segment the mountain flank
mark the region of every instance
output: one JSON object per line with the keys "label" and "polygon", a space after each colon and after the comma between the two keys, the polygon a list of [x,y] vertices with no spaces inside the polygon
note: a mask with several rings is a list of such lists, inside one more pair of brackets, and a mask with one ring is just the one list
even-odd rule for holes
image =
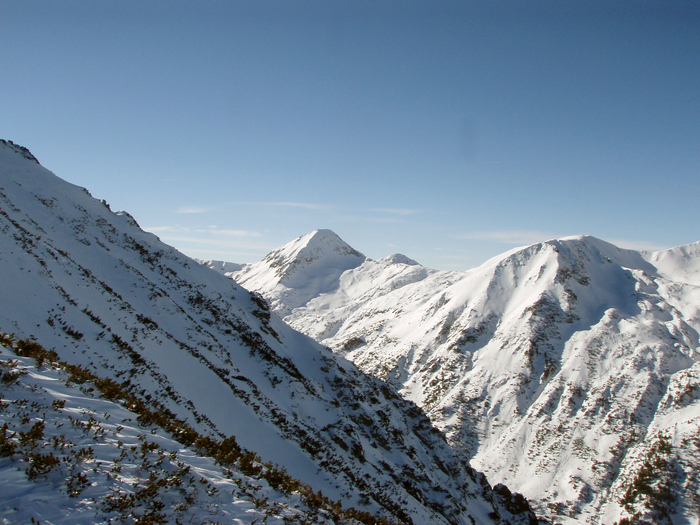
{"label": "mountain flank", "polygon": [[[573,236],[515,249],[467,272],[438,271],[392,258],[366,261],[340,274],[337,288],[299,301],[286,301],[294,292],[280,286],[268,271],[266,281],[240,280],[263,295],[287,323],[355,363],[360,369],[395,386],[405,398],[416,402],[448,437],[451,445],[494,483],[502,482],[537,503],[537,511],[557,523],[696,523],[700,515],[700,487],[696,470],[700,456],[700,242],[653,253],[625,250],[592,236]],[[266,259],[254,265],[260,275],[265,274]],[[286,246],[298,245],[304,236]]]}
{"label": "mountain flank", "polygon": [[[501,489],[493,491],[482,474],[475,471],[461,455],[456,454],[415,403],[402,399],[391,386],[358,370],[353,364],[284,324],[261,297],[188,258],[141,229],[127,212],[113,212],[105,201],[94,200],[86,190],[63,181],[31,159],[24,148],[5,141],[0,144],[0,262],[4,282],[0,290],[0,330],[10,338],[40,345],[65,366],[78,367],[100,384],[112,384],[147,405],[151,404],[205,438],[240,447],[339,505],[398,523],[460,524],[465,523],[532,523],[535,519],[523,499]],[[72,488],[52,477],[58,470],[49,469],[35,479],[51,481],[34,487],[50,505],[63,505]],[[323,265],[329,278],[317,284],[319,290],[332,291],[334,276],[364,258],[352,250],[332,251],[333,262]],[[42,435],[54,438],[41,409],[19,417],[19,426],[3,434],[4,443],[17,444],[37,423],[47,425]],[[288,284],[318,262],[313,252],[300,250],[293,257],[277,259]],[[3,356],[9,371],[7,399],[15,400],[13,391],[34,383],[15,383],[12,360]],[[70,417],[86,426],[97,402],[87,401],[84,413],[76,406]],[[40,365],[23,361],[19,365],[29,378],[46,373]],[[24,460],[12,454],[0,464],[6,474]],[[105,447],[114,446],[120,434],[105,430]],[[244,474],[250,464],[238,457],[232,466]],[[53,404],[51,392],[36,399],[37,405]],[[160,502],[167,507],[179,503],[169,496]],[[326,233],[317,239],[319,247],[331,236]],[[107,421],[113,406],[103,405]],[[136,489],[123,496],[136,499]],[[46,513],[61,513],[53,506]],[[47,445],[37,437],[37,446]],[[91,513],[100,510],[88,504]]]}

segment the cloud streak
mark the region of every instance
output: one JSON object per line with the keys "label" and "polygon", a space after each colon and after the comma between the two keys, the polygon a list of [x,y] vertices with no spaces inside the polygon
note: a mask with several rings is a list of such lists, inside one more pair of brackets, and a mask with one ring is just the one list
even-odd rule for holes
{"label": "cloud streak", "polygon": [[161,226],[145,227],[143,230],[162,235],[165,238],[173,238],[168,235],[183,235],[202,234],[233,237],[259,237],[263,235],[257,231],[228,229],[220,229],[216,226],[211,226],[207,228],[193,228],[176,225],[177,226]]}
{"label": "cloud streak", "polygon": [[527,245],[551,239],[557,237],[550,232],[546,232],[533,230],[497,230],[495,231],[480,231],[470,232],[463,234],[456,235],[454,238],[466,240],[480,240],[493,241],[508,244],[520,244]]}
{"label": "cloud streak", "polygon": [[211,208],[206,207],[188,206],[183,206],[178,209],[176,213],[183,214],[199,214],[211,212]]}
{"label": "cloud streak", "polygon": [[286,207],[299,208],[318,211],[325,211],[334,209],[334,205],[299,202],[241,202],[240,205],[268,207]]}
{"label": "cloud streak", "polygon": [[[220,248],[234,248],[268,252],[276,247],[266,244],[254,243],[231,239],[223,239],[199,237],[174,234],[163,236],[162,240],[170,243],[184,243]],[[177,246],[182,246],[181,244]]]}
{"label": "cloud streak", "polygon": [[383,213],[395,215],[400,215],[404,216],[411,215],[418,213],[418,210],[407,209],[399,208],[373,208],[366,211],[373,212]]}
{"label": "cloud streak", "polygon": [[196,230],[199,231],[210,233],[217,235],[237,237],[260,237],[261,235],[259,232],[244,230],[220,229],[216,228],[211,228],[204,230]]}

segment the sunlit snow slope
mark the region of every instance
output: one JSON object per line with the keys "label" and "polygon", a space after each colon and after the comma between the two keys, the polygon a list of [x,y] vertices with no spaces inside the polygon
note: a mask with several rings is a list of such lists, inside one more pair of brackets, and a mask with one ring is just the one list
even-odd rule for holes
{"label": "sunlit snow slope", "polygon": [[258,264],[245,265],[241,270],[235,273],[236,281],[250,289],[255,289],[271,299],[273,309],[282,316],[286,315],[295,308],[302,306],[318,295],[330,293],[338,289],[338,279],[344,271],[357,267],[365,260],[364,256],[349,246],[330,230],[316,230],[270,253]]}
{"label": "sunlit snow slope", "polygon": [[[504,254],[469,272],[434,271],[394,256],[377,261],[368,260],[341,274],[332,288],[300,304],[284,302],[292,292],[281,293],[264,261],[251,265],[266,279],[241,281],[252,290],[260,290],[292,326],[347,357],[365,371],[394,384],[405,397],[418,403],[448,436],[451,443],[494,483],[501,482],[541,503],[539,509],[557,522],[612,523],[626,518],[635,523],[697,523],[700,507],[698,468],[700,461],[700,373],[698,332],[700,328],[700,243],[652,253],[623,250],[594,237],[580,236],[544,242]],[[284,252],[305,242],[301,237],[276,252]],[[308,289],[303,282],[297,285],[305,297]]]}
{"label": "sunlit snow slope", "polygon": [[[323,509],[311,509],[298,493],[280,489],[281,482],[274,487],[259,476],[246,475],[233,465],[223,466],[201,453],[195,445],[187,447],[156,425],[141,422],[140,415],[114,400],[101,397],[94,384],[80,380],[45,359],[40,363],[29,357],[16,355],[14,350],[0,345],[0,522],[7,524],[36,523],[82,525],[98,523],[213,523],[238,524],[260,522],[276,525],[307,523],[355,525],[357,521],[335,518]],[[245,469],[251,474],[261,471],[262,465],[252,465]]]}
{"label": "sunlit snow slope", "polygon": [[[354,366],[283,323],[262,300],[216,272],[199,265],[140,229],[128,213],[111,211],[106,203],[93,199],[86,190],[63,181],[39,165],[27,150],[4,141],[0,142],[0,266],[4,280],[0,289],[0,331],[35,340],[45,347],[55,349],[61,360],[86,367],[100,376],[113,379],[147,399],[154,399],[201,432],[219,437],[234,436],[240,445],[287,469],[289,473],[332,499],[407,523],[453,523],[490,523],[499,515],[511,519],[505,507],[513,502],[490,490],[483,477],[454,455],[442,436],[415,405],[399,398],[391,388],[357,370]],[[304,265],[290,266],[280,259],[288,274],[304,275]],[[328,265],[331,276],[345,269],[341,260]],[[532,516],[525,512],[510,521],[527,523]],[[329,289],[325,281],[313,284],[320,291]],[[306,262],[313,263],[313,254],[301,254]]]}

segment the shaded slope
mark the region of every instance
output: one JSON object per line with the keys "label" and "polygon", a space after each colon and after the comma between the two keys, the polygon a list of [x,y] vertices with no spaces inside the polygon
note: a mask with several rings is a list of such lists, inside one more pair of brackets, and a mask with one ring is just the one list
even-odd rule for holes
{"label": "shaded slope", "polygon": [[66,183],[20,153],[16,146],[0,143],[0,261],[6,285],[0,289],[0,329],[54,348],[62,360],[89,368],[159,402],[198,431],[221,437],[233,435],[242,446],[286,468],[290,474],[331,497],[366,510],[417,523],[461,523],[471,515],[486,523],[490,512],[508,513],[480,476],[454,456],[441,435],[433,429],[421,411],[375,379],[366,376],[307,337],[291,330],[268,310],[266,303],[217,273],[199,265],[142,230],[126,212],[113,213],[105,203],[93,199],[84,189]]}
{"label": "shaded slope", "polygon": [[313,523],[350,525],[358,523],[355,517],[374,523],[380,521],[353,510],[343,510],[276,468],[263,464],[251,453],[240,450],[231,439],[215,441],[170,418],[151,403],[146,403],[117,385],[75,366],[64,367],[53,354],[34,343],[19,341],[0,335],[0,487],[0,518],[6,523],[202,523],[244,523],[261,521],[269,524]]}

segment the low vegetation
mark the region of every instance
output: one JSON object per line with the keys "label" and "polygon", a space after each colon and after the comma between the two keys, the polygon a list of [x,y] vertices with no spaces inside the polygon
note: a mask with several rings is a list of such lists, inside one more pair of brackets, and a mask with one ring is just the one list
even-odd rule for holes
{"label": "low vegetation", "polygon": [[[138,423],[145,428],[157,426],[164,430],[180,444],[216,461],[229,479],[235,479],[234,471],[264,482],[280,493],[298,496],[308,510],[302,520],[307,520],[319,515],[336,523],[362,523],[368,525],[389,525],[395,522],[354,508],[343,508],[341,502],[332,500],[291,476],[281,467],[264,461],[254,453],[240,447],[233,436],[219,439],[201,434],[154,400],[146,401],[126,386],[108,378],[102,378],[86,368],[60,361],[55,351],[46,349],[34,341],[16,339],[10,335],[0,333],[0,343],[20,356],[34,358],[37,367],[48,366],[64,371],[68,376],[65,382],[79,384],[84,391],[96,390],[102,397],[119,403],[137,416]],[[108,467],[102,466],[100,471],[113,478],[119,476],[123,468],[138,466],[139,475],[131,490],[116,489],[97,503],[102,511],[125,523],[167,523],[166,502],[178,493],[178,501],[169,503],[181,510],[195,503],[199,480],[190,471],[189,467],[172,454],[167,454],[153,441],[148,441],[145,433],[139,436],[140,446],[126,447],[121,441],[117,442],[116,458]],[[0,428],[0,458],[11,458],[24,464],[27,477],[31,480],[43,479],[57,471],[61,471],[66,492],[76,499],[91,484],[86,473],[78,467],[93,457],[93,448],[76,444],[63,435],[49,439],[45,434],[45,413],[64,410],[65,401],[56,399],[49,405],[30,404],[15,400],[20,416],[16,425],[6,422]],[[68,416],[71,425],[98,444],[105,433],[105,427],[86,412],[81,418]],[[22,374],[15,361],[0,361],[0,386],[11,387],[20,381]],[[267,506],[266,499],[256,499],[251,493],[251,499],[259,509]],[[3,402],[0,411],[10,405]],[[285,522],[293,523],[292,518],[285,518]],[[204,490],[217,490],[210,485]]]}

